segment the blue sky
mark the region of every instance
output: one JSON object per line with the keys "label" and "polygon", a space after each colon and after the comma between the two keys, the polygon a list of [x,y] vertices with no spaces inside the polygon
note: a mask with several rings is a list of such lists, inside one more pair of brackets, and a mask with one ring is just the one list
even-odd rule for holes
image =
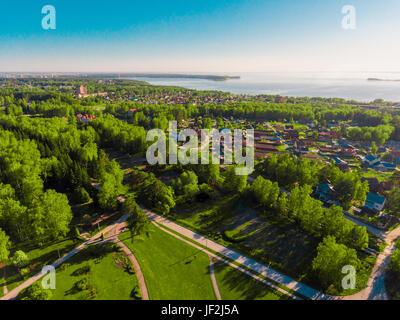
{"label": "blue sky", "polygon": [[[99,0],[71,1],[49,0],[45,1],[25,0],[0,4],[0,71],[122,71],[185,72],[308,71],[400,71],[400,19],[400,1],[396,0],[263,0],[229,0],[162,0],[123,0],[105,1]],[[341,26],[342,15],[341,10],[344,5],[352,5],[356,7],[357,29],[344,31]],[[44,5],[53,5],[56,9],[57,30],[42,30],[41,23],[43,16],[41,10]]]}

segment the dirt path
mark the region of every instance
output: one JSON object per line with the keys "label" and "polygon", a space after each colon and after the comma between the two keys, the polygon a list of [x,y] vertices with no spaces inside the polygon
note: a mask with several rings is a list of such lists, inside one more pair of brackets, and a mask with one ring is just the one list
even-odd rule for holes
{"label": "dirt path", "polygon": [[214,259],[222,262],[227,264],[233,268],[238,270],[246,274],[254,279],[259,281],[270,287],[275,290],[280,292],[286,295],[295,300],[302,300],[302,299],[272,283],[260,277],[229,261],[224,259],[217,255],[193,243],[166,229],[161,225],[152,221],[152,222],[157,228],[184,242],[205,253]]}
{"label": "dirt path", "polygon": [[5,263],[1,264],[0,265],[0,270],[3,269],[3,276],[4,280],[3,289],[3,294],[4,296],[8,294],[8,291],[6,279],[6,267],[7,267]]}
{"label": "dirt path", "polygon": [[145,300],[150,300],[149,297],[147,288],[145,280],[139,264],[136,258],[129,248],[121,241],[119,240],[118,235],[119,235],[125,231],[126,227],[126,222],[122,222],[118,224],[110,231],[110,236],[111,240],[121,247],[123,251],[129,258],[134,267],[136,275],[138,279],[139,285],[142,295],[142,299]]}
{"label": "dirt path", "polygon": [[138,279],[139,285],[142,295],[142,299],[145,300],[149,300],[149,297],[144,277],[139,264],[137,260],[133,254],[126,245],[117,238],[118,239],[114,240],[116,244],[118,244],[129,258],[133,265]]}
{"label": "dirt path", "polygon": [[219,290],[215,275],[214,268],[214,263],[213,259],[209,254],[210,268],[210,274],[214,290],[215,294],[217,298],[217,300],[222,300]]}

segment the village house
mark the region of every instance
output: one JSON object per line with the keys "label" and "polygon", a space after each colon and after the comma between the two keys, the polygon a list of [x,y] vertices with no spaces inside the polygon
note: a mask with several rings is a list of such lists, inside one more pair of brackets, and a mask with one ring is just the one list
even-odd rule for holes
{"label": "village house", "polygon": [[396,170],[396,164],[391,163],[383,161],[381,161],[380,156],[376,157],[372,155],[368,155],[362,159],[365,165],[366,165],[377,170],[388,172],[388,171],[392,171]]}
{"label": "village house", "polygon": [[284,103],[286,102],[286,98],[284,97],[279,96],[275,98],[275,103]]}
{"label": "village house", "polygon": [[341,156],[345,158],[355,158],[357,155],[357,151],[354,149],[348,148],[350,149],[341,148],[339,152],[337,153]]}
{"label": "village house", "polygon": [[298,139],[299,138],[299,134],[298,130],[292,129],[285,129],[284,134],[284,138],[290,140]]}
{"label": "village house", "polygon": [[327,183],[322,183],[324,184],[319,184],[317,185],[315,193],[319,201],[326,202],[332,199],[333,198],[335,193],[334,188],[331,184]]}
{"label": "village house", "polygon": [[335,140],[340,138],[341,135],[339,131],[332,130],[330,131],[322,131],[318,133],[318,141],[323,141],[321,142]]}
{"label": "village house", "polygon": [[128,115],[131,115],[135,113],[137,109],[133,108],[134,109],[130,109],[128,112]]}
{"label": "village house", "polygon": [[83,115],[79,113],[79,114],[76,115],[77,120],[81,122],[88,123],[88,122],[93,120],[96,119],[96,116],[90,115],[87,114]]}
{"label": "village house", "polygon": [[365,156],[363,160],[365,164],[369,166],[369,167],[373,167],[378,164],[381,160],[380,157],[376,157],[372,155],[369,155]]}
{"label": "village house", "polygon": [[377,194],[371,192],[367,194],[367,198],[364,207],[368,210],[370,210],[376,213],[378,213],[382,211],[386,203],[386,198]]}

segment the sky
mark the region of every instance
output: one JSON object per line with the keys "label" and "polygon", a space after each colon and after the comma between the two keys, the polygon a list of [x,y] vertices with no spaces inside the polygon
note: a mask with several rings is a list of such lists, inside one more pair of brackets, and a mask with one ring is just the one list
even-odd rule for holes
{"label": "sky", "polygon": [[[332,71],[336,72],[355,71],[400,71],[400,0],[237,0],[140,0],[115,0],[111,1],[97,0],[48,0],[44,1],[30,0],[0,2],[0,72],[204,72],[208,73],[251,72]],[[42,28],[42,8],[46,5],[52,5],[56,10],[56,30],[46,30]],[[353,5],[356,11],[356,29],[342,29],[342,8],[346,5]]]}

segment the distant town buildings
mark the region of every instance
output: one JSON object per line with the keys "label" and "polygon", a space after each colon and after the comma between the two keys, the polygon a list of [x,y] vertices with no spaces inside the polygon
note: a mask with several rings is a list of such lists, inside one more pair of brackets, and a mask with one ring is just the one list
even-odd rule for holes
{"label": "distant town buildings", "polygon": [[85,86],[81,85],[76,89],[76,93],[79,98],[84,98],[92,96],[97,97],[95,96],[107,97],[108,95],[108,93],[106,92],[100,93],[88,94],[87,92],[87,88]]}
{"label": "distant town buildings", "polygon": [[85,86],[81,85],[76,89],[76,94],[79,96],[83,95],[87,95],[87,88]]}

